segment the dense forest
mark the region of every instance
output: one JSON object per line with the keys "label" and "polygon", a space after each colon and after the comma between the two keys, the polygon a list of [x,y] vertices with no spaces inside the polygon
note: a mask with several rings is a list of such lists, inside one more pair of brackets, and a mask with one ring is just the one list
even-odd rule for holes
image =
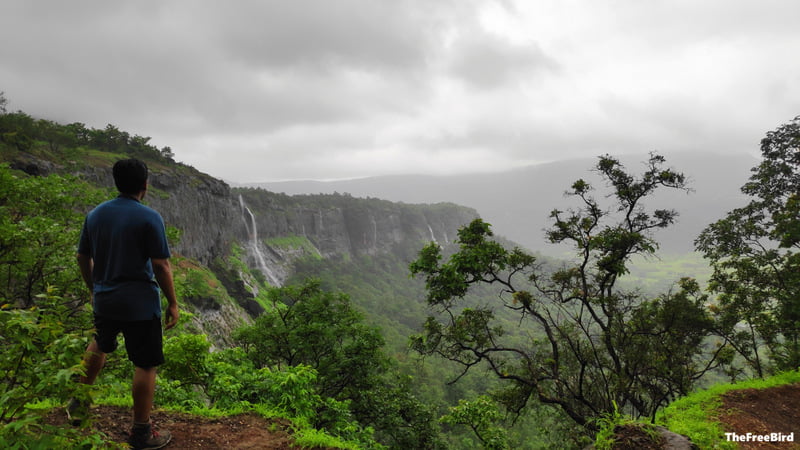
{"label": "dense forest", "polygon": [[[229,415],[246,411],[290,420],[298,445],[314,448],[580,448],[605,435],[616,418],[659,424],[662,410],[677,399],[715,382],[762,378],[800,368],[800,199],[800,117],[766,134],[761,144],[762,160],[742,190],[751,200],[708,226],[694,242],[713,270],[707,287],[688,277],[673,281],[672,288],[657,293],[626,283],[632,257],[658,255],[653,231],[671,226],[677,215],[672,209],[647,209],[647,199],[657,190],[690,188],[683,174],[654,153],[639,174],[609,155],[600,156],[592,169],[601,174],[605,184],[592,186],[577,175],[565,182],[575,207],[552,209],[548,241],[570,246],[574,257],[559,261],[535,255],[495,235],[490,224],[477,217],[456,231],[451,241],[403,242],[386,251],[347,256],[322,255],[308,239],[272,236],[264,245],[293,247],[290,276],[278,287],[247,261],[245,242],[227,239],[225,253],[208,262],[177,254],[173,264],[179,300],[186,316],[178,330],[165,336],[166,363],[159,371],[157,407],[205,415]],[[90,388],[74,382],[91,328],[90,300],[73,258],[85,212],[115,193],[89,175],[123,157],[143,158],[153,170],[176,170],[188,184],[207,176],[175,160],[176,153],[111,125],[98,130],[79,123],[61,124],[6,109],[5,97],[0,93],[0,336],[4,351],[0,357],[0,444],[7,448],[98,447],[112,445],[86,424],[77,428],[50,425],[44,418],[73,398],[92,398],[95,403],[129,405],[130,367],[123,351],[111,356],[100,381]],[[202,325],[208,312],[240,311],[224,340],[213,338]],[[268,205],[291,200],[255,190],[234,190],[230,196]],[[177,247],[190,236],[167,221],[171,243]],[[313,202],[348,203],[358,201],[341,196],[318,196]],[[166,200],[171,192],[165,187],[150,194]],[[241,290],[258,309],[242,307]],[[369,198],[359,208],[381,203]]]}

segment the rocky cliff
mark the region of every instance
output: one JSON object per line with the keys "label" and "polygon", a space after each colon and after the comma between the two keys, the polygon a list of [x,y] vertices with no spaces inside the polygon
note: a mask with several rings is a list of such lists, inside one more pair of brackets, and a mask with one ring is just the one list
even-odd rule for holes
{"label": "rocky cliff", "polygon": [[[407,256],[429,241],[450,244],[459,227],[479,216],[475,210],[453,204],[414,205],[371,198],[358,198],[345,194],[289,196],[260,189],[240,188],[232,189],[224,182],[185,166],[150,164],[149,192],[144,202],[160,212],[168,226],[174,226],[181,231],[180,240],[174,249],[176,253],[210,266],[216,258],[228,255],[234,243],[246,249],[250,268],[260,270],[273,285],[280,285],[290,273],[292,260],[302,256],[317,255],[323,258],[344,258],[391,253]],[[82,167],[76,174],[91,183],[112,188],[113,182],[109,167]]]}
{"label": "rocky cliff", "polygon": [[[476,211],[453,204],[411,205],[368,198],[356,198],[342,194],[289,196],[258,189],[235,189],[239,196],[243,224],[247,226],[251,258],[263,257],[267,261],[266,274],[268,279],[280,284],[290,272],[292,257],[315,255],[324,258],[349,258],[390,253],[408,259],[426,243],[432,241],[449,244],[460,227],[478,216]],[[294,238],[295,245],[285,246],[281,238]],[[251,259],[251,267],[258,267],[260,263]]]}

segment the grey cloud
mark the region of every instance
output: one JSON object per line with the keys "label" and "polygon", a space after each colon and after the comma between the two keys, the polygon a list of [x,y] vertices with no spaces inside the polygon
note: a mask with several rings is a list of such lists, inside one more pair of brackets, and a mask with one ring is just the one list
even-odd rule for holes
{"label": "grey cloud", "polygon": [[[800,3],[775,0],[690,2],[614,0],[608,2],[546,3],[505,0],[308,0],[286,1],[138,0],[134,2],[29,0],[6,0],[0,3],[0,40],[13,44],[0,46],[0,90],[5,91],[11,108],[63,122],[80,121],[99,128],[110,122],[129,132],[153,137],[153,144],[172,146],[179,159],[232,179],[242,165],[280,177],[290,167],[294,177],[309,177],[299,170],[312,165],[295,158],[315,159],[314,174],[344,178],[352,168],[370,169],[382,155],[403,154],[403,161],[443,161],[449,154],[491,154],[505,161],[555,158],[565,156],[694,146],[740,148],[796,114],[798,32],[794,22]],[[484,27],[485,11],[499,12],[520,27],[514,41]],[[523,27],[532,8],[541,22],[530,32]]]}
{"label": "grey cloud", "polygon": [[[99,126],[103,121],[118,122],[121,114],[111,112],[120,108],[133,117],[123,126],[139,126],[157,134],[162,129],[192,125],[222,133],[265,132],[287,126],[347,121],[366,115],[413,113],[416,98],[426,95],[425,54],[436,48],[438,12],[416,8],[416,2],[392,2],[385,5],[367,1],[315,2],[240,2],[235,7],[217,2],[154,3],[145,1],[137,6],[102,7],[81,11],[53,4],[56,14],[42,18],[23,3],[12,3],[16,11],[39,29],[24,45],[6,47],[0,53],[17,64],[15,73],[24,73],[28,80],[16,80],[32,91],[44,86],[61,86],[60,97],[72,97],[72,105],[81,104],[82,118],[63,116],[64,120],[86,120]],[[45,112],[54,102],[40,98],[26,104]],[[22,99],[37,97],[33,92],[10,92],[8,96]],[[12,51],[25,54],[7,55]]]}
{"label": "grey cloud", "polygon": [[557,70],[558,64],[555,59],[545,54],[536,43],[520,44],[514,44],[499,36],[475,30],[475,32],[461,36],[456,40],[453,46],[450,67],[450,74],[479,88],[503,87],[507,84],[530,79],[543,72],[552,72]]}
{"label": "grey cloud", "polygon": [[[321,0],[312,2],[250,3],[227,21],[211,21],[208,25],[218,25],[217,29],[208,30],[213,34],[217,34],[228,52],[246,63],[269,67],[294,66],[309,66],[320,69],[342,65],[380,70],[389,68],[406,70],[425,65],[427,49],[436,41],[435,21],[418,13],[405,2],[340,1],[334,2]],[[207,11],[216,14],[225,11]]]}

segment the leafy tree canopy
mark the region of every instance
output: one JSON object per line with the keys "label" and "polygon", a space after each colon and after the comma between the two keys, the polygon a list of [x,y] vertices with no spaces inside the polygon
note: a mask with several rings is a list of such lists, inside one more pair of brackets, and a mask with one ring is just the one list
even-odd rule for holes
{"label": "leafy tree canopy", "polygon": [[82,303],[88,303],[86,288],[81,280],[74,260],[75,248],[85,212],[104,197],[104,192],[74,178],[55,175],[44,177],[27,176],[11,169],[6,164],[0,164],[0,265],[5,269],[0,272],[0,301],[27,308],[34,304],[36,295],[47,291],[49,286],[58,286],[65,298],[80,298]]}
{"label": "leafy tree canopy", "polygon": [[800,366],[800,277],[800,196],[800,116],[793,120],[768,133],[761,143],[762,162],[753,169],[749,182],[742,187],[742,192],[751,197],[749,203],[728,213],[726,217],[708,226],[696,240],[696,246],[711,262],[714,269],[710,287],[719,295],[719,305],[715,310],[721,325],[719,330],[745,359],[755,374],[760,377],[777,370],[791,370]]}
{"label": "leafy tree canopy", "polygon": [[[653,255],[658,247],[651,231],[669,226],[678,214],[670,209],[647,211],[642,202],[658,188],[686,189],[684,175],[663,167],[664,157],[652,154],[642,175],[630,175],[615,158],[602,156],[595,167],[610,188],[613,204],[605,208],[592,194],[594,187],[582,179],[575,182],[569,192],[582,205],[579,209],[552,212],[553,225],[547,235],[551,243],[571,243],[576,258],[558,268],[547,267],[519,248],[508,250],[492,239],[490,225],[479,219],[458,231],[459,250],[447,259],[435,242],[423,248],[410,267],[413,274],[425,277],[428,304],[440,314],[428,318],[423,333],[414,337],[411,345],[422,354],[437,354],[463,365],[465,372],[480,365],[508,384],[496,397],[512,410],[521,411],[532,399],[561,407],[576,423],[591,427],[593,418],[612,412],[616,406],[635,415],[652,417],[657,409],[676,396],[687,393],[698,376],[716,365],[720,348],[708,359],[704,357],[701,344],[712,328],[704,306],[705,298],[693,280],[682,281],[679,290],[651,299],[643,298],[640,292],[619,289],[617,279],[627,273],[627,265],[632,255]],[[510,338],[494,319],[500,307],[518,313],[520,327],[530,336],[524,343]],[[462,299],[476,285],[491,285],[500,290],[495,298],[486,298],[484,306],[465,308]]]}
{"label": "leafy tree canopy", "polygon": [[[353,307],[347,294],[324,291],[317,280],[308,280],[304,284],[273,289],[268,294],[273,307],[257,318],[254,324],[237,330],[234,336],[256,367],[290,367],[303,364],[318,372],[317,389],[324,396],[348,402],[355,417],[365,426],[375,427],[378,438],[398,448],[435,448],[440,445],[432,411],[413,397],[406,382],[394,379],[389,371],[391,365],[390,360],[383,352],[384,341],[378,329],[365,325],[363,315]],[[323,414],[317,426],[326,427]]]}

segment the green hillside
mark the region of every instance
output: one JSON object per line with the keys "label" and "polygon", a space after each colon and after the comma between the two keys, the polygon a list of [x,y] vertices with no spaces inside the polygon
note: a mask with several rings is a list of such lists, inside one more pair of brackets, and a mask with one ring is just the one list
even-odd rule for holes
{"label": "green hillside", "polygon": [[[6,448],[107,446],[112,439],[86,423],[76,429],[49,421],[71,397],[91,397],[97,405],[129,407],[130,365],[122,351],[112,355],[98,383],[89,389],[74,382],[90,331],[90,300],[73,258],[84,213],[113,194],[107,169],[119,158],[140,157],[152,168],[153,188],[146,201],[164,214],[175,255],[173,266],[182,316],[180,327],[166,334],[167,363],[160,369],[156,402],[160,411],[218,417],[247,412],[286,423],[297,444],[310,448],[581,448],[603,434],[604,425],[625,417],[645,422],[656,420],[698,442],[718,442],[718,431],[685,431],[671,402],[716,382],[764,377],[800,367],[798,288],[797,151],[799,120],[787,124],[765,139],[762,177],[752,180],[747,193],[759,199],[706,229],[697,247],[712,269],[696,258],[659,260],[649,230],[671,225],[671,211],[639,209],[639,202],[655,189],[682,188],[680,173],[662,169],[657,155],[643,173],[619,165],[612,157],[600,158],[596,169],[609,177],[597,194],[578,174],[565,182],[583,208],[555,212],[548,240],[572,248],[571,259],[557,260],[527,253],[493,234],[490,225],[477,218],[449,234],[443,232],[474,213],[451,204],[411,205],[337,195],[296,198],[257,190],[236,190],[175,160],[176,154],[111,125],[99,130],[79,124],[63,125],[18,112],[0,115],[0,338],[5,350],[0,358],[0,443]],[[278,287],[253,261],[247,245],[258,245],[289,274]],[[712,289],[703,291],[695,279],[674,280],[688,266]],[[248,229],[243,217],[245,204],[253,220]]]}

